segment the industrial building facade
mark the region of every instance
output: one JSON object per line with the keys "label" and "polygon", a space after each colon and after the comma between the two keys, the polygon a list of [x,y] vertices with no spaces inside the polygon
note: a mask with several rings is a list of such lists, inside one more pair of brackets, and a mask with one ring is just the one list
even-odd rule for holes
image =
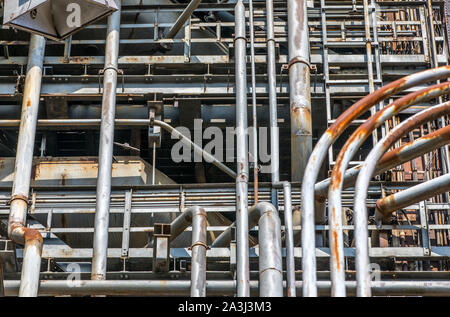
{"label": "industrial building facade", "polygon": [[[314,0],[180,0],[60,0],[34,1],[3,0],[3,13],[15,7],[21,15],[4,16],[0,39],[0,296],[118,295],[122,296],[311,296],[330,296],[450,295],[450,228],[449,93],[450,5],[448,1]],[[99,3],[109,10],[92,17],[93,23],[82,22],[78,32],[49,27],[50,22],[57,24],[62,2],[72,13],[79,7],[85,15]]]}

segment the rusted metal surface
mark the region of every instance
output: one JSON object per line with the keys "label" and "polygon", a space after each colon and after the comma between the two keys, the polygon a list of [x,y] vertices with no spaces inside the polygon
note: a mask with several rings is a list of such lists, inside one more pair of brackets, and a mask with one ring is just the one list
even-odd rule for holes
{"label": "rusted metal surface", "polygon": [[342,230],[342,205],[341,198],[344,180],[342,176],[347,168],[351,160],[358,150],[372,133],[377,128],[393,116],[413,105],[431,100],[450,92],[450,82],[438,84],[410,94],[402,98],[398,99],[373,115],[354,132],[342,148],[338,156],[332,173],[328,196],[328,215],[330,227],[329,235],[330,247],[332,254],[330,262],[330,268],[333,284],[332,296],[345,296],[345,290],[343,281],[345,281],[344,260],[344,244]]}
{"label": "rusted metal surface", "polygon": [[417,85],[447,77],[450,75],[450,66],[446,66],[438,68],[431,69],[402,78],[383,87],[371,94],[363,98],[349,108],[340,116],[336,120],[327,130],[319,140],[310,157],[303,180],[302,189],[303,214],[302,215],[302,250],[303,256],[302,260],[304,271],[304,295],[316,296],[317,292],[316,285],[315,237],[314,222],[314,190],[320,167],[324,161],[330,147],[347,127],[356,119],[372,107],[392,95]]}
{"label": "rusted metal surface", "polygon": [[310,73],[310,53],[309,34],[307,10],[307,0],[288,0],[289,63],[290,97],[291,146],[291,177],[292,181],[300,181],[302,180],[308,159],[312,150],[312,123],[311,108]]}
{"label": "rusted metal surface", "polygon": [[10,239],[17,243],[25,245],[24,258],[23,262],[19,296],[24,297],[36,297],[38,293],[40,265],[42,246],[42,238],[39,232],[25,227],[28,207],[28,198],[30,187],[34,146],[38,113],[40,98],[41,82],[43,70],[43,64],[45,48],[45,40],[42,36],[32,35],[30,42],[28,66],[22,105],[22,113],[15,165],[13,187],[10,204],[10,211],[8,227],[8,232]]}
{"label": "rusted metal surface", "polygon": [[[399,165],[421,156],[437,148],[450,143],[450,126],[447,126],[424,136],[385,153],[378,163],[375,175],[380,174]],[[346,171],[343,178],[343,188],[345,189],[354,185],[361,168],[361,164]],[[320,202],[324,202],[327,196],[329,185],[331,181],[331,177],[316,184],[315,189],[316,197],[315,199]]]}
{"label": "rusted metal surface", "polygon": [[386,135],[372,150],[367,157],[361,168],[355,187],[354,215],[355,231],[356,261],[357,295],[363,297],[371,296],[371,292],[369,268],[369,255],[366,199],[369,182],[372,177],[376,167],[377,163],[382,156],[398,139],[418,126],[447,114],[450,112],[450,102],[431,107],[412,116],[397,126]]}
{"label": "rusted metal surface", "polygon": [[399,210],[412,205],[416,203],[427,199],[450,191],[450,174],[446,174],[415,186],[409,188],[405,190],[380,199],[377,201],[376,206],[377,218],[381,220],[389,216],[394,211]]}

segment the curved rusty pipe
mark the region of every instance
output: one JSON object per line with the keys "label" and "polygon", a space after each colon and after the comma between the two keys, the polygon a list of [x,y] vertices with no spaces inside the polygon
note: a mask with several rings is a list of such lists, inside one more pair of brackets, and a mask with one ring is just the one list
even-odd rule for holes
{"label": "curved rusty pipe", "polygon": [[450,66],[444,66],[442,67],[428,70],[405,77],[391,83],[379,89],[373,93],[363,98],[345,111],[327,130],[318,141],[310,157],[303,180],[302,188],[302,262],[304,283],[303,286],[303,294],[305,297],[310,296],[317,296],[316,276],[315,235],[314,190],[319,171],[328,153],[329,148],[339,137],[346,128],[355,120],[375,105],[394,94],[426,82],[435,81],[450,76]]}
{"label": "curved rusty pipe", "polygon": [[184,210],[182,214],[175,219],[170,225],[171,231],[170,241],[172,241],[182,233],[192,224],[192,242],[191,246],[192,254],[191,285],[191,297],[206,297],[206,261],[207,239],[206,237],[207,233],[207,216],[205,210],[198,206],[193,206]]}
{"label": "curved rusty pipe", "polygon": [[332,281],[332,296],[345,297],[346,293],[345,286],[345,274],[344,245],[342,227],[342,203],[341,198],[343,187],[343,175],[353,157],[371,134],[387,120],[404,110],[416,104],[434,99],[443,95],[450,93],[450,82],[445,82],[409,94],[395,101],[374,114],[353,133],[342,148],[336,160],[336,163],[333,169],[329,188],[328,203],[328,216],[330,228],[329,233],[329,240],[331,252],[330,265],[330,269]]}
{"label": "curved rusty pipe", "polygon": [[[449,125],[412,141],[390,151],[383,155],[382,159],[378,163],[375,173],[377,175],[409,161],[450,143],[450,125]],[[320,203],[324,203],[326,199],[331,178],[329,178],[316,184],[315,189],[315,200]],[[346,171],[343,178],[343,188],[347,188],[354,185],[361,169],[361,164]]]}
{"label": "curved rusty pipe", "polygon": [[369,154],[363,164],[355,186],[354,213],[354,223],[355,227],[354,231],[356,252],[356,268],[357,290],[357,296],[362,297],[367,297],[371,296],[371,285],[369,269],[369,254],[366,199],[367,199],[369,183],[374,173],[378,161],[388,149],[404,135],[409,132],[425,123],[436,119],[442,116],[450,113],[450,101],[442,104],[428,108],[412,116],[397,126],[381,140],[375,146]]}

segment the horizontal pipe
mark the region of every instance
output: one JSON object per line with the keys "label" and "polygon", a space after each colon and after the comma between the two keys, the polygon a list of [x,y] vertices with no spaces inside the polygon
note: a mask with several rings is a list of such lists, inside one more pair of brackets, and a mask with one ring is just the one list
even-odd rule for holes
{"label": "horizontal pipe", "polygon": [[391,213],[416,203],[438,195],[450,191],[450,174],[446,174],[399,192],[388,196],[378,200],[376,204],[376,208],[379,216],[383,218],[387,217]]}
{"label": "horizontal pipe", "polygon": [[[86,280],[78,281],[54,280],[41,280],[39,292],[39,296],[53,296],[72,295],[76,296],[85,295],[106,295],[117,296],[121,295],[136,296],[189,296],[190,292],[190,280],[166,280],[162,281],[148,280],[120,280],[90,281]],[[418,281],[376,281],[372,282],[373,294],[379,296],[450,296],[450,281]],[[206,281],[206,289],[209,296],[231,296],[235,295],[236,287],[236,281]],[[20,281],[16,280],[5,280],[5,296],[17,296],[19,288]],[[331,281],[317,281],[318,293],[321,296],[330,296]],[[346,281],[346,288],[349,296],[354,296],[356,292],[356,281]],[[259,284],[258,281],[249,281],[251,296],[257,296]],[[303,281],[297,281],[295,285],[299,294],[303,285]]]}

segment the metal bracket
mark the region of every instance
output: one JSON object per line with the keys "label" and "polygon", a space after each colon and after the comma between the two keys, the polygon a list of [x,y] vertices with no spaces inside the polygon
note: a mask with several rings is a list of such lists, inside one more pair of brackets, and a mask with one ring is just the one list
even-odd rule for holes
{"label": "metal bracket", "polygon": [[154,232],[153,236],[154,240],[153,245],[153,273],[165,273],[169,272],[170,268],[170,262],[169,258],[170,254],[170,241],[169,243],[170,235],[170,224],[162,224],[154,223]]}
{"label": "metal bracket", "polygon": [[147,100],[147,104],[149,112],[149,119],[150,121],[148,135],[148,147],[151,148],[155,147],[157,148],[161,147],[161,128],[154,125],[154,120],[162,120],[163,106],[162,95],[158,94],[152,94],[153,98],[152,99],[148,98]]}
{"label": "metal bracket", "polygon": [[419,203],[419,213],[421,228],[422,245],[425,257],[426,256],[430,256],[431,254],[431,247],[429,233],[429,227],[427,213],[427,208],[426,203],[427,202],[423,201]]}
{"label": "metal bracket", "polygon": [[128,258],[129,256],[129,246],[130,236],[131,218],[132,196],[132,189],[125,193],[124,219],[123,221],[122,242],[121,258]]}
{"label": "metal bracket", "polygon": [[236,245],[237,245],[236,240],[236,228],[237,227],[233,226],[231,228],[231,238],[232,236],[230,243],[230,271],[233,275],[236,271],[237,266],[237,262]]}

